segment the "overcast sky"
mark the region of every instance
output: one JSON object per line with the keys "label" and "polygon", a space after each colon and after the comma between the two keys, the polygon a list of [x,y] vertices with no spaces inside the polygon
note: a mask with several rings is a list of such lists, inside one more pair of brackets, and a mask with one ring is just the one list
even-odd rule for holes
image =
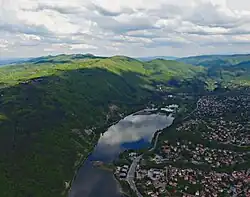
{"label": "overcast sky", "polygon": [[63,53],[90,53],[108,56],[114,55],[141,56],[153,56],[157,55],[176,56],[186,56],[204,54],[221,54],[244,53],[250,52],[250,0],[0,0],[0,58],[13,57],[27,57]]}

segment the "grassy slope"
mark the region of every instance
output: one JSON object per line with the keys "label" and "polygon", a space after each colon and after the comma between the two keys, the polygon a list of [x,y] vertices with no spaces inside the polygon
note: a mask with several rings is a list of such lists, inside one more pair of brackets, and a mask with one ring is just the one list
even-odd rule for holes
{"label": "grassy slope", "polygon": [[[146,63],[145,64],[145,68],[150,71],[150,72],[153,76],[153,78],[158,79],[160,79],[164,81],[169,80],[174,77],[181,79],[179,80],[190,78],[192,78],[197,75],[197,72],[204,72],[204,68],[202,67],[194,67],[194,66],[170,60],[164,60],[158,59],[156,60],[150,61]],[[166,68],[167,66],[167,70]]]}
{"label": "grassy slope", "polygon": [[[98,134],[107,123],[117,118],[119,112],[127,113],[136,109],[130,104],[143,104],[155,94],[154,83],[161,83],[175,77],[182,79],[204,71],[200,68],[188,66],[170,61],[159,60],[146,64],[130,58],[117,56],[110,58],[83,57],[67,56],[62,56],[43,58],[25,64],[5,67],[0,68],[0,176],[0,196],[7,197],[45,197],[67,196],[64,192],[64,182],[71,179],[79,161],[90,152],[97,139],[98,135],[87,135],[83,130],[87,128],[99,127],[94,131]],[[114,104],[119,108],[115,111],[111,109]]]}
{"label": "grassy slope", "polygon": [[240,85],[242,86],[246,85],[250,85],[250,55],[248,54],[244,54],[240,55],[227,55],[223,56],[219,55],[206,56],[202,56],[183,58],[179,59],[178,61],[195,65],[201,65],[207,67],[208,71],[208,75],[210,79],[211,84],[215,81],[220,83],[224,86],[236,86]]}
{"label": "grassy slope", "polygon": [[178,61],[194,65],[200,65],[209,67],[212,66],[227,66],[236,65],[243,62],[248,61],[250,61],[250,54],[241,54],[237,55],[214,55],[198,56],[183,58],[178,59]]}

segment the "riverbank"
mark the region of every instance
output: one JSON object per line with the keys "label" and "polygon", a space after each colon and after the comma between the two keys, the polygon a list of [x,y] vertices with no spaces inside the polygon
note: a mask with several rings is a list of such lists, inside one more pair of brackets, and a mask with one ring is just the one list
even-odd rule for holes
{"label": "riverbank", "polygon": [[[148,147],[151,142],[155,132],[167,127],[172,124],[174,118],[164,113],[158,113],[154,109],[148,108],[149,105],[144,104],[135,106],[129,110],[124,107],[120,110],[126,111],[121,116],[117,116],[114,121],[102,128],[100,128],[95,132],[100,134],[98,142],[95,145],[89,157],[84,157],[83,161],[78,169],[72,183],[71,181],[70,197],[85,195],[87,193],[91,193],[91,197],[100,196],[111,196],[120,197],[119,193],[115,193],[115,180],[113,179],[114,173],[113,167],[109,165],[109,163],[115,161],[120,153],[129,150],[140,150]],[[129,183],[122,181],[120,186],[122,189],[125,184],[129,189]],[[127,192],[123,192],[126,196],[131,194]],[[120,174],[118,171],[117,177],[119,180]],[[155,113],[144,113],[152,111]],[[123,173],[125,169],[129,170],[125,166]]]}
{"label": "riverbank", "polygon": [[[153,135],[151,142],[151,147],[148,148],[146,152],[153,152],[157,147],[159,139],[159,137],[167,130],[165,129],[170,129],[174,127],[175,127],[176,124],[189,116],[189,114],[196,110],[198,106],[199,102],[199,99],[195,104],[196,108],[194,109],[188,109],[192,106],[190,101],[190,104],[185,112],[185,114],[180,108],[177,112],[177,108],[174,113],[169,114],[170,116],[174,116],[174,120],[173,121],[170,125],[163,129],[161,129],[155,132]],[[139,159],[142,158],[145,153],[145,152],[140,154],[136,157],[137,158],[132,159],[132,163],[130,166],[129,172],[126,179],[127,182],[130,187],[130,189],[137,193],[137,197],[139,196],[142,197],[142,196],[138,190],[134,182],[134,173],[136,169],[138,162],[137,160],[141,160]],[[129,155],[127,155],[127,158],[129,158]],[[130,173],[131,172],[133,173]]]}
{"label": "riverbank", "polygon": [[94,161],[92,162],[94,166],[98,168],[103,170],[112,172],[112,174],[115,168],[115,166],[111,163],[106,163],[98,161]]}
{"label": "riverbank", "polygon": [[[130,164],[130,166],[126,176],[126,178],[123,182],[125,181],[128,186],[129,186],[130,190],[134,193],[136,197],[142,197],[142,196],[138,190],[135,184],[134,179],[136,168],[137,166],[144,154],[144,152],[143,152],[138,155],[132,159],[129,153],[128,154],[126,157],[127,161],[132,160],[132,164]],[[173,118],[173,119],[170,124],[162,129],[155,131],[151,139],[151,143],[152,147],[147,149],[147,151],[152,151],[156,148],[158,140],[158,138],[160,135],[164,130],[165,129],[169,127],[173,124],[174,120],[174,114],[170,114],[170,115],[166,117],[171,118],[169,117]],[[118,179],[121,183],[122,180],[118,178]],[[118,166],[117,166],[118,168],[120,167]],[[131,195],[129,196],[131,197]]]}
{"label": "riverbank", "polygon": [[120,194],[124,197],[138,197],[134,191],[132,190],[127,182],[128,181],[123,180],[125,181],[119,180],[114,174],[113,177],[114,179],[118,185]]}
{"label": "riverbank", "polygon": [[[138,110],[142,111],[147,106],[144,104],[138,104],[138,105],[136,108],[134,105],[134,109],[128,111],[128,113],[124,114],[124,112],[121,112],[119,118],[117,118],[109,123],[103,127],[101,128],[97,128],[96,131],[101,130],[101,132],[95,132],[97,133],[94,138],[93,141],[93,145],[89,152],[90,153],[86,156],[83,156],[80,158],[78,163],[80,163],[76,166],[76,170],[74,171],[74,175],[70,182],[68,184],[68,188],[65,189],[65,193],[66,193],[68,197],[70,194],[72,189],[72,185],[75,180],[78,173],[80,169],[85,163],[88,158],[93,152],[97,145],[98,141],[103,133],[105,133],[109,127],[116,124],[121,120],[127,116],[135,114]],[[110,171],[110,169],[104,167],[105,169]],[[113,174],[113,169],[112,172]]]}
{"label": "riverbank", "polygon": [[69,185],[68,190],[66,187],[66,191],[68,197],[70,193],[72,188],[72,184],[75,180],[79,170],[80,169],[83,164],[84,166],[84,164],[86,160],[92,153],[92,152],[94,149],[96,145],[96,143],[89,152],[89,153],[86,157],[82,156],[79,160],[79,164],[78,164],[74,173],[74,175],[72,179],[69,183]]}

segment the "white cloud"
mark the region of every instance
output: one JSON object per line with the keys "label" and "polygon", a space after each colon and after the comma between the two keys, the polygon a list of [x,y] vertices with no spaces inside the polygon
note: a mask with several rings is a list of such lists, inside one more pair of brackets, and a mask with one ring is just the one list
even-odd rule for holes
{"label": "white cloud", "polygon": [[94,53],[100,55],[109,55],[122,54],[132,56],[170,55],[179,56],[193,55],[207,53],[239,53],[248,52],[250,49],[245,43],[249,43],[250,27],[250,4],[248,0],[198,0],[188,0],[184,1],[168,0],[66,0],[0,0],[0,57],[37,56],[61,53]]}
{"label": "white cloud", "polygon": [[8,41],[6,40],[0,39],[0,48],[6,48],[8,45]]}
{"label": "white cloud", "polygon": [[98,48],[92,45],[84,44],[74,44],[70,45],[70,46],[72,50],[79,49],[94,49]]}

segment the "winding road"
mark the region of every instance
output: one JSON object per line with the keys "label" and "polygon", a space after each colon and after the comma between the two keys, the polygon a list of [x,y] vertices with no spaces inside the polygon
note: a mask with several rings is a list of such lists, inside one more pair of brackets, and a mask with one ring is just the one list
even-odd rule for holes
{"label": "winding road", "polygon": [[[130,166],[129,170],[127,174],[126,180],[128,183],[131,189],[135,192],[138,197],[143,197],[139,191],[138,190],[135,183],[134,179],[137,165],[138,165],[143,155],[143,154],[135,158]],[[159,136],[161,133],[162,132],[158,132],[156,135],[156,137],[154,141],[154,146],[148,151],[152,151],[156,148]]]}
{"label": "winding road", "polygon": [[201,97],[197,102],[196,104],[196,108],[191,112],[184,118],[183,119],[182,121],[186,120],[188,118],[199,108],[199,104],[202,99]]}
{"label": "winding road", "polygon": [[[134,179],[135,179],[135,175],[136,167],[139,163],[143,155],[143,154],[135,158],[130,166],[126,179],[131,189],[135,192],[138,197],[143,197],[136,187]],[[148,151],[152,151],[156,148],[158,140],[159,137],[162,132],[157,132],[154,142],[154,143],[153,147]],[[196,111],[199,107],[200,101],[203,99],[201,98],[197,101],[196,106],[196,108],[186,116],[183,120],[185,120]]]}
{"label": "winding road", "polygon": [[136,193],[138,197],[143,197],[138,190],[134,181],[134,179],[136,168],[142,157],[142,155],[139,156],[135,159],[133,161],[130,167],[127,175],[126,180],[130,186],[131,189]]}
{"label": "winding road", "polygon": [[[130,166],[129,170],[127,174],[126,180],[128,183],[131,189],[135,192],[138,197],[143,197],[140,192],[139,192],[137,188],[134,180],[135,176],[136,168],[140,161],[143,155],[143,154],[135,158]],[[158,140],[159,137],[162,132],[157,132],[154,142],[154,143],[153,147],[148,151],[152,151],[156,148]],[[186,116],[183,120],[187,119],[187,118],[191,115],[198,109],[199,105],[200,102],[202,98],[201,98],[197,101],[196,106],[196,108]]]}

